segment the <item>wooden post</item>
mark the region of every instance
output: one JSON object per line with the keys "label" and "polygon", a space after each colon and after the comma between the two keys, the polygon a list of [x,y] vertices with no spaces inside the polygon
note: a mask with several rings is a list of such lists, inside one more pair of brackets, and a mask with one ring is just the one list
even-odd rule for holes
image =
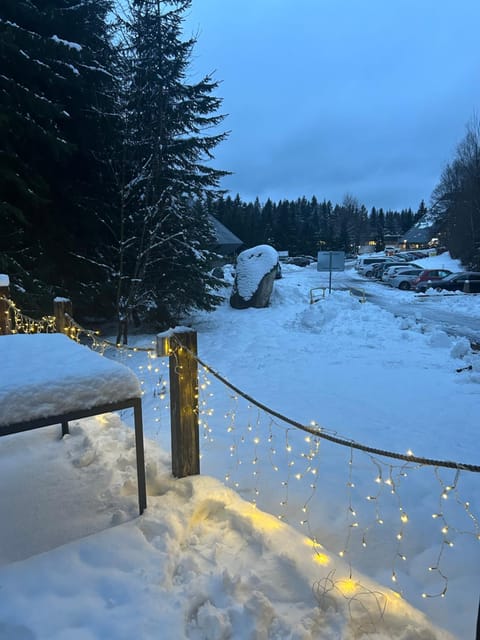
{"label": "wooden post", "polygon": [[[175,477],[180,478],[200,473],[199,429],[198,416],[198,370],[196,358],[197,352],[197,333],[193,330],[182,327],[169,332],[169,368],[170,390],[171,438],[172,466],[172,472]],[[156,339],[163,341],[161,333]]]}
{"label": "wooden post", "polygon": [[0,335],[6,335],[11,333],[10,307],[7,301],[10,297],[9,286],[9,277],[4,274],[0,274]]}
{"label": "wooden post", "polygon": [[60,297],[56,297],[53,302],[55,321],[56,319],[56,332],[65,334],[69,326],[69,324],[65,317],[66,313],[72,317],[72,303],[70,299]]}

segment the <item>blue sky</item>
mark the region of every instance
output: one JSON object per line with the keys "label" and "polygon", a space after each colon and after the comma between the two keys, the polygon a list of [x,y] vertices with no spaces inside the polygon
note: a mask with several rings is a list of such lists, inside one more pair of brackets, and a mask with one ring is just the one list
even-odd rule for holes
{"label": "blue sky", "polygon": [[339,203],[348,193],[367,206],[416,209],[423,198],[427,203],[446,163],[452,160],[469,122],[480,110],[480,48],[477,43],[480,20],[480,0],[230,0],[194,0],[185,24],[186,33],[199,36],[192,60],[192,76],[213,72],[215,79],[221,82],[217,95],[223,99],[224,128],[232,133],[216,150],[216,167],[234,172],[221,185],[248,201],[258,196],[262,200],[318,196]]}

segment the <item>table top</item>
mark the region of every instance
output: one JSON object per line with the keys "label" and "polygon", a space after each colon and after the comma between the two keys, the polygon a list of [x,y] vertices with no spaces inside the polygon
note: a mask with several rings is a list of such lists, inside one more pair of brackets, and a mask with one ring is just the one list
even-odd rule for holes
{"label": "table top", "polygon": [[0,426],[19,423],[95,407],[141,396],[140,382],[131,369],[101,355],[61,334],[15,334],[0,337]]}

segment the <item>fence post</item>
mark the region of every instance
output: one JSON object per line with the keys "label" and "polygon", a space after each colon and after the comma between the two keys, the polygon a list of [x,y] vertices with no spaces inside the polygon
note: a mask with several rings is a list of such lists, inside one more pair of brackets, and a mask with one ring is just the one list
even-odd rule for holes
{"label": "fence post", "polygon": [[53,302],[54,313],[56,325],[56,332],[65,334],[69,324],[65,318],[65,314],[72,316],[72,303],[70,299],[60,297],[56,297]]}
{"label": "fence post", "polygon": [[[9,305],[7,301],[10,296],[9,287],[9,279],[8,275],[0,274],[0,335],[6,335],[11,333],[10,314],[10,309]],[[2,298],[6,298],[7,300],[3,300]]]}
{"label": "fence post", "polygon": [[200,473],[199,426],[198,419],[198,369],[196,357],[197,353],[197,333],[189,328],[182,327],[157,335],[157,355],[169,355],[171,435],[172,472],[175,477],[180,478]]}

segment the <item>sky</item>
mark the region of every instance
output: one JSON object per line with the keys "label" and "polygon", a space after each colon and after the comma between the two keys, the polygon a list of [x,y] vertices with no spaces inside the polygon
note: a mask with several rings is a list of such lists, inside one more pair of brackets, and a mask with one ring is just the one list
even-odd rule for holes
{"label": "sky", "polygon": [[432,192],[480,106],[480,52],[477,45],[480,4],[477,0],[367,0],[299,0],[294,3],[281,0],[194,0],[185,23],[185,33],[198,35],[192,59],[192,76],[213,72],[220,85],[216,94],[223,99],[222,112],[228,114],[222,126],[231,134],[215,151],[217,167],[234,173],[222,182],[223,187],[249,201],[257,196],[263,201],[316,196],[339,204],[348,193],[366,206],[388,209],[412,208],[416,212],[422,199],[428,204]]}
{"label": "sky", "polygon": [[[131,413],[110,414],[71,423],[70,434],[60,439],[60,425],[0,438],[0,639],[5,640],[156,640],[250,640],[254,637],[299,640],[361,640],[368,637],[383,640],[464,640],[473,638],[479,598],[478,473],[436,468],[400,463],[307,436],[252,406],[200,367],[201,475],[176,481],[171,475],[167,358],[150,358],[148,352],[107,349],[104,354],[115,365],[124,364],[140,378],[143,400],[148,508],[138,517],[134,437]],[[275,281],[269,308],[236,310],[229,305],[230,285],[224,290],[225,300],[213,313],[200,312],[185,320],[198,332],[199,357],[254,399],[308,426],[313,421],[328,434],[402,453],[472,464],[479,463],[478,424],[480,361],[465,339],[449,336],[424,315],[426,306],[480,317],[479,295],[434,296],[424,299],[362,279],[352,270],[333,274],[334,291],[310,305],[310,289],[328,283],[328,274],[284,264],[282,278]],[[28,391],[21,410],[35,412],[49,377],[43,358],[25,343],[31,337],[13,336],[18,345],[17,358],[9,359],[8,382]],[[73,368],[74,378],[62,377],[51,398],[58,410],[69,407],[74,395],[98,392],[87,380],[88,368],[68,347],[48,342],[49,352],[59,348]],[[412,312],[405,319],[339,290],[347,276],[394,299]],[[444,255],[424,260],[424,266],[459,267]],[[156,336],[135,335],[133,344],[151,349]],[[16,408],[12,406],[0,418],[0,424],[16,418]],[[132,390],[131,373],[118,373],[122,383]],[[95,366],[90,373],[96,380],[105,367]],[[0,338],[0,362],[8,344]],[[232,269],[225,267],[226,279],[232,283]],[[117,372],[111,375],[112,389],[116,389]],[[428,597],[439,593],[447,586],[445,597]],[[1,367],[2,385],[8,373]]]}

